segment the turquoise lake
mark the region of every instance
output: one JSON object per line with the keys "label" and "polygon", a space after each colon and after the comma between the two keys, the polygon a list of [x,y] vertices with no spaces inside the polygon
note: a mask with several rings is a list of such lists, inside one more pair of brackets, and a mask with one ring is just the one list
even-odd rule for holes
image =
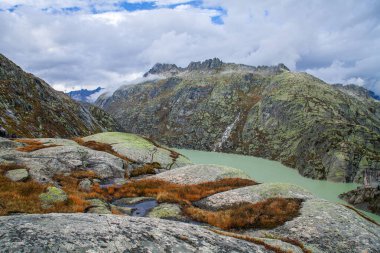
{"label": "turquoise lake", "polygon": [[[360,185],[352,183],[338,183],[326,181],[309,179],[301,176],[297,170],[287,167],[278,162],[264,159],[256,157],[215,152],[198,151],[183,149],[176,149],[181,153],[189,158],[193,162],[197,164],[215,164],[228,166],[238,168],[242,170],[252,177],[256,182],[276,182],[289,183],[301,186],[313,193],[315,196],[334,202],[347,204],[346,202],[338,198],[339,194],[355,189]],[[380,216],[362,211],[366,214],[378,222],[380,222]]]}

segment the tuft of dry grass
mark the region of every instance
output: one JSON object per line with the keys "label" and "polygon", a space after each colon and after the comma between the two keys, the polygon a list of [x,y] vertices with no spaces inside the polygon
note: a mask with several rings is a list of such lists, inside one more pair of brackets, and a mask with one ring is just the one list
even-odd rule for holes
{"label": "tuft of dry grass", "polygon": [[257,184],[256,182],[247,179],[233,178],[228,178],[213,182],[208,182],[190,185],[182,185],[156,179],[151,179],[133,180],[126,184],[120,187],[111,186],[104,189],[97,188],[109,198],[136,197],[141,196],[152,197],[156,197],[159,202],[171,202],[189,205],[193,202],[216,193],[229,190]]}
{"label": "tuft of dry grass", "polygon": [[183,209],[184,214],[197,221],[207,223],[216,227],[226,230],[237,228],[273,228],[281,225],[299,215],[299,211],[301,206],[301,200],[297,199],[271,198],[254,204],[250,203],[243,203],[224,210],[216,211],[211,211],[205,210],[191,206],[185,207]]}
{"label": "tuft of dry grass", "polygon": [[2,164],[0,167],[0,215],[6,215],[14,213],[41,213],[41,208],[39,204],[39,195],[44,192],[48,185],[43,185],[38,183],[34,181],[29,180],[25,182],[14,182],[4,176],[5,172],[9,170],[24,168],[24,166],[15,164]]}
{"label": "tuft of dry grass", "polygon": [[42,149],[46,148],[59,146],[60,145],[52,144],[46,145],[39,141],[40,140],[30,139],[17,139],[14,141],[21,143],[27,144],[26,146],[17,148],[15,149],[22,152],[31,152]]}
{"label": "tuft of dry grass", "polygon": [[104,196],[93,191],[88,193],[80,191],[78,185],[81,179],[86,178],[97,178],[97,175],[92,171],[75,171],[69,176],[58,175],[54,178],[62,187],[62,189],[68,194],[68,200],[64,202],[58,203],[47,209],[42,209],[39,197],[41,193],[45,192],[49,184],[42,184],[30,179],[24,182],[13,182],[4,176],[4,172],[11,169],[20,168],[25,168],[24,166],[11,164],[12,165],[0,165],[0,215],[8,215],[14,213],[45,213],[58,212],[62,213],[83,212],[90,204],[85,200],[91,198],[104,198]]}
{"label": "tuft of dry grass", "polygon": [[104,199],[103,195],[96,192],[97,191],[84,192],[79,189],[79,184],[81,180],[85,178],[94,179],[98,177],[94,171],[86,170],[79,170],[75,171],[68,176],[62,175],[56,175],[53,179],[61,185],[62,190],[64,190],[68,196],[68,201],[58,204],[54,208],[55,210],[62,213],[71,212],[84,212],[90,204],[85,200],[95,198]]}
{"label": "tuft of dry grass", "polygon": [[156,169],[160,169],[161,167],[162,166],[158,163],[147,163],[142,166],[133,170],[130,174],[131,177],[136,177],[141,175],[156,174]]}

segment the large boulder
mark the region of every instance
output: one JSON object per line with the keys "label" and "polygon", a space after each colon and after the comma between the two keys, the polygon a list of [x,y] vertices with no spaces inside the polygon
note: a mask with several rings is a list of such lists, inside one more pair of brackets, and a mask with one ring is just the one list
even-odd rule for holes
{"label": "large boulder", "polygon": [[250,177],[242,171],[238,169],[234,168],[217,165],[189,165],[177,169],[164,172],[154,176],[148,177],[151,179],[159,179],[170,182],[180,184],[197,184],[206,182],[215,181],[222,179],[229,178],[235,178],[250,179]]}
{"label": "large boulder", "polygon": [[[82,139],[85,141],[94,141],[103,143],[110,144],[114,150],[120,154],[129,158],[139,163],[151,163],[156,162],[160,164],[163,168],[168,169],[180,167],[191,163],[186,157],[171,150],[167,148],[160,146],[149,140],[137,135],[128,133],[112,132],[108,132],[106,133],[101,133],[89,136]],[[174,157],[177,153],[178,157]]]}
{"label": "large boulder", "polygon": [[[0,217],[0,240],[1,250],[5,252],[216,252],[220,253],[239,252],[256,252],[260,253],[273,252],[262,246],[242,240],[220,235],[199,226],[184,223],[165,220],[111,215],[71,214],[49,214],[45,215],[24,215]],[[285,248],[294,248],[294,246],[278,240],[272,240],[279,246]],[[298,250],[293,252],[302,252]]]}
{"label": "large boulder", "polygon": [[209,209],[219,209],[237,204],[246,202],[255,203],[271,198],[286,198],[309,199],[315,197],[309,192],[303,188],[295,185],[283,183],[264,183],[257,185],[244,187],[215,194],[201,200],[196,203],[199,206]]}

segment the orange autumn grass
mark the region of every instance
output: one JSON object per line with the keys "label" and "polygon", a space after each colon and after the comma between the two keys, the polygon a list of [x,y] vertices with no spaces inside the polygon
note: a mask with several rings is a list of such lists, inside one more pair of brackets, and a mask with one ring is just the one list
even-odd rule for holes
{"label": "orange autumn grass", "polygon": [[108,198],[137,197],[137,196],[154,197],[160,202],[170,202],[189,205],[193,202],[214,194],[220,192],[256,184],[254,181],[246,179],[234,178],[227,178],[212,182],[207,182],[198,184],[186,185],[182,185],[156,179],[133,180],[126,184],[120,187],[111,186],[101,190],[98,186],[93,189],[100,194],[102,194]]}
{"label": "orange autumn grass", "polygon": [[207,223],[216,227],[226,230],[240,228],[273,228],[283,224],[287,221],[290,220],[299,215],[300,206],[302,201],[298,199],[272,198],[254,204],[250,203],[243,203],[224,210],[216,211],[211,211],[205,210],[191,206],[185,207],[183,209],[184,214],[197,221]]}
{"label": "orange autumn grass", "polygon": [[49,184],[41,184],[30,179],[24,182],[14,182],[3,175],[9,170],[20,168],[26,168],[21,165],[12,164],[4,165],[4,164],[0,166],[0,215],[8,215],[14,213],[47,213],[58,212],[62,213],[79,212],[83,212],[89,205],[86,200],[89,198],[102,198],[102,196],[94,192],[86,193],[78,190],[78,183],[81,178],[87,178],[96,177],[95,173],[91,171],[81,171],[75,172],[69,176],[57,176],[55,180],[59,181],[62,186],[62,188],[68,195],[68,200],[64,202],[56,204],[50,208],[46,209],[42,209],[39,197],[41,193],[45,192]]}
{"label": "orange autumn grass", "polygon": [[17,139],[14,141],[21,143],[27,144],[26,146],[20,147],[16,149],[16,150],[24,152],[31,152],[42,149],[46,148],[60,146],[55,144],[46,145],[41,142],[41,141],[34,139]]}

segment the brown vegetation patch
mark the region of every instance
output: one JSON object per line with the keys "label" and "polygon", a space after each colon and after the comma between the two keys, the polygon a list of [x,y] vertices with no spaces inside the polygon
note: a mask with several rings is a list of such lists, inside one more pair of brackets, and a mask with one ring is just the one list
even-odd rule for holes
{"label": "brown vegetation patch", "polygon": [[99,151],[105,152],[120,158],[126,161],[127,162],[136,162],[131,159],[127,157],[120,154],[114,150],[113,149],[111,144],[109,144],[93,141],[85,141],[81,138],[77,137],[77,138],[72,139],[80,145],[94,150]]}
{"label": "brown vegetation patch", "polygon": [[7,172],[7,171],[19,169],[25,169],[25,166],[23,165],[12,163],[8,163],[10,164],[0,164],[0,174],[3,174]]}
{"label": "brown vegetation patch", "polygon": [[101,194],[94,192],[87,193],[79,190],[78,185],[81,179],[86,178],[97,178],[96,174],[92,171],[77,171],[68,176],[59,175],[53,178],[62,186],[62,189],[68,194],[68,200],[54,205],[51,208],[45,209],[41,207],[41,202],[39,196],[41,193],[45,192],[49,184],[42,184],[30,179],[24,182],[14,182],[4,176],[4,172],[14,169],[25,168],[24,166],[12,164],[10,165],[0,165],[0,215],[8,215],[14,213],[48,213],[57,212],[61,213],[82,212],[90,205],[85,199],[96,198],[104,198]]}
{"label": "brown vegetation patch", "polygon": [[250,203],[244,203],[224,210],[216,211],[210,211],[190,206],[183,209],[184,213],[191,218],[197,221],[207,223],[225,230],[237,228],[273,228],[281,225],[299,215],[299,212],[302,200],[296,199],[276,198],[272,198],[254,204]]}
{"label": "brown vegetation patch", "polygon": [[24,166],[15,164],[2,164],[0,167],[0,215],[5,215],[15,213],[37,213],[41,212],[41,208],[39,204],[39,194],[43,193],[47,186],[38,183],[33,181],[29,180],[25,182],[14,182],[4,176],[5,172],[11,170],[15,169],[26,168]]}
{"label": "brown vegetation patch", "polygon": [[21,143],[27,144],[26,146],[17,148],[16,150],[24,152],[31,152],[42,149],[46,148],[60,146],[55,144],[50,144],[48,145],[44,144],[38,140],[34,139],[17,139],[14,141]]}
{"label": "brown vegetation patch", "polygon": [[68,196],[68,200],[64,203],[58,204],[54,207],[58,210],[57,211],[62,213],[69,212],[84,212],[86,208],[91,205],[85,200],[95,198],[104,199],[103,195],[96,192],[96,191],[87,192],[79,190],[79,184],[81,180],[85,178],[94,179],[98,177],[94,171],[86,170],[79,170],[72,172],[69,176],[59,175],[54,176],[53,180],[57,182],[61,185],[61,189],[66,192]]}
{"label": "brown vegetation patch", "polygon": [[233,178],[228,178],[213,182],[208,182],[191,185],[182,185],[169,182],[163,180],[151,179],[134,180],[120,187],[111,186],[103,189],[98,188],[98,192],[103,194],[109,198],[137,197],[139,196],[152,197],[156,197],[159,202],[171,202],[189,205],[194,201],[197,201],[203,198],[214,194],[220,192],[256,184],[256,182],[247,179]]}
{"label": "brown vegetation patch", "polygon": [[135,177],[143,175],[154,174],[156,174],[156,169],[160,169],[161,167],[162,166],[158,163],[154,162],[155,163],[148,163],[144,164],[140,167],[137,168],[133,170],[130,174],[131,177]]}

